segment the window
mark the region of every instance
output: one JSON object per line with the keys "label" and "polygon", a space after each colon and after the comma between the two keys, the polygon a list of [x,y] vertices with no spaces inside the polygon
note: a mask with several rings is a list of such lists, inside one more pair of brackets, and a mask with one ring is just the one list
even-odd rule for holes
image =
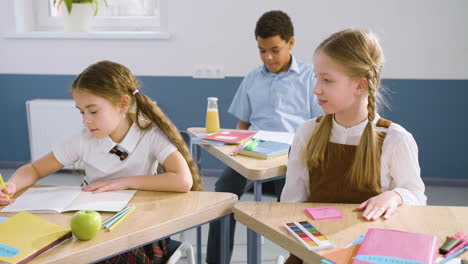
{"label": "window", "polygon": [[[93,36],[99,33],[126,34],[133,36],[139,32],[145,33],[146,37],[150,33],[160,34],[159,37],[155,36],[154,38],[168,38],[167,27],[167,10],[168,0],[98,0],[98,12],[93,21]],[[58,36],[57,34],[66,35],[63,32],[63,16],[64,12],[68,12],[65,3],[58,6],[54,4],[54,0],[15,0],[15,15],[17,27],[15,33],[37,33],[34,35],[49,35]]]}
{"label": "window", "polygon": [[[107,0],[107,5],[103,0],[99,0],[98,9],[98,13],[93,22],[93,28],[97,31],[158,31],[161,25],[160,20],[160,0]],[[33,1],[38,5],[37,12],[38,21],[37,26],[38,31],[47,31],[55,29],[62,29],[63,18],[62,17],[63,12],[68,12],[64,4],[58,7],[54,4],[54,0],[42,1]]]}

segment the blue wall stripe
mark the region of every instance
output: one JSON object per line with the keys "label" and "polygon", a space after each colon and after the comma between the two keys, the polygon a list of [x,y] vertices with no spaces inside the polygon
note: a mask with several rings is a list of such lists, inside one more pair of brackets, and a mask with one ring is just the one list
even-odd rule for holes
{"label": "blue wall stripe", "polygon": [[[384,117],[400,124],[413,134],[418,144],[423,178],[468,179],[468,139],[465,135],[468,125],[466,114],[468,107],[465,102],[468,97],[468,80],[427,80],[385,79],[382,84],[390,90],[389,102],[392,108],[383,110]],[[57,99],[70,99],[69,88],[75,76],[67,75],[32,75],[0,74],[0,104],[3,110],[0,119],[2,127],[0,131],[1,143],[0,162],[5,163],[25,162],[29,160],[29,145],[25,101],[38,98]],[[204,125],[206,98],[212,96],[219,97],[221,127],[233,128],[237,120],[226,112],[242,78],[240,77],[228,77],[224,79],[194,79],[190,77],[160,77],[140,76],[143,85],[142,92],[149,96],[159,104],[179,129],[184,130],[189,127]],[[203,169],[219,169],[225,166],[204,152],[203,159]]]}

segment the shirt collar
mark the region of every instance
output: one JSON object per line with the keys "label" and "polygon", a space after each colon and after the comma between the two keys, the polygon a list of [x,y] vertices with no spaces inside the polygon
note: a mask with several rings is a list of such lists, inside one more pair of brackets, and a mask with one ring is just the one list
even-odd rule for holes
{"label": "shirt collar", "polygon": [[141,137],[142,132],[138,127],[135,121],[133,123],[122,142],[118,145],[122,147],[129,153],[132,153]]}
{"label": "shirt collar", "polygon": [[[364,129],[367,124],[368,120],[364,120],[364,121],[352,127],[348,128],[346,128],[336,122],[336,121],[333,117],[333,122],[332,133],[335,134],[345,134],[349,136],[358,136],[362,135]],[[380,118],[380,114],[377,114],[372,122],[375,128],[377,122]]]}
{"label": "shirt collar", "polygon": [[127,133],[125,137],[121,143],[117,143],[115,142],[108,136],[100,140],[98,144],[101,146],[99,147],[100,151],[104,153],[108,153],[115,145],[118,145],[120,150],[122,151],[126,151],[128,153],[132,153],[135,148],[142,135],[142,132],[138,127],[135,122],[134,122]]}
{"label": "shirt collar", "polygon": [[293,55],[291,55],[292,61],[289,69],[288,72],[293,72],[300,73],[300,69],[296,59]]}
{"label": "shirt collar", "polygon": [[[299,73],[300,73],[300,69],[296,59],[291,53],[291,64],[287,72],[286,73],[292,72]],[[270,74],[277,74],[269,72],[265,66],[266,65],[263,65],[262,70],[263,73]]]}

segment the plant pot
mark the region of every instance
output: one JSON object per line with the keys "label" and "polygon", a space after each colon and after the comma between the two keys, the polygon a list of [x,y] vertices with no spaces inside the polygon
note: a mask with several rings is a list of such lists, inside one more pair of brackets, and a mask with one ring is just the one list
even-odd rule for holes
{"label": "plant pot", "polygon": [[64,27],[65,32],[87,32],[91,31],[92,24],[95,10],[95,6],[91,3],[73,3],[71,12],[70,14],[66,8],[63,9]]}

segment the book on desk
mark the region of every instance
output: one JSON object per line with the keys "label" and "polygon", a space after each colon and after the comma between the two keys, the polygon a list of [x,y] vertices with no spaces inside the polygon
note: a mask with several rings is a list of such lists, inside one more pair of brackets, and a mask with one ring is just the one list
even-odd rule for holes
{"label": "book on desk", "polygon": [[395,230],[371,228],[369,228],[362,243],[353,260],[352,264],[367,264],[368,262],[377,263],[393,263],[397,264],[416,263],[420,263],[431,264],[435,263],[439,247],[439,242],[437,237],[433,235]]}
{"label": "book on desk", "polygon": [[204,141],[211,141],[222,142],[228,144],[241,144],[247,141],[254,135],[258,132],[255,131],[220,131],[216,133],[209,135],[203,138]]}
{"label": "book on desk", "polygon": [[0,263],[16,263],[21,264],[26,263],[41,254],[64,241],[72,236],[71,230],[48,221],[31,213],[23,211],[14,215],[1,224],[0,222]]}
{"label": "book on desk", "polygon": [[89,210],[116,212],[122,210],[128,203],[137,190],[124,190],[98,193],[94,194],[90,192],[81,191],[81,187],[71,186],[59,186],[57,187],[50,187],[30,188],[16,199],[16,202],[9,205],[2,209],[1,212],[16,212],[27,211],[37,213],[59,213],[68,211]]}
{"label": "book on desk", "polygon": [[438,248],[438,241],[437,237],[433,235],[395,230],[385,229],[369,228],[368,232],[361,243],[355,244],[324,255],[324,257],[338,264],[367,264],[371,263],[388,264],[434,264],[437,256]]}
{"label": "book on desk", "polygon": [[256,147],[251,150],[250,150],[246,147],[241,148],[237,153],[238,154],[252,157],[262,159],[268,159],[283,155],[288,153],[289,151],[290,145],[286,143],[277,142],[273,141],[260,141]]}

